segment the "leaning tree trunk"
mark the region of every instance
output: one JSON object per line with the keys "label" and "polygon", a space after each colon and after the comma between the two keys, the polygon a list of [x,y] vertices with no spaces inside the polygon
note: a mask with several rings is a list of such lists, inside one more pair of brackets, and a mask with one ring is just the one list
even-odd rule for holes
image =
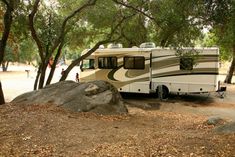
{"label": "leaning tree trunk", "polygon": [[97,49],[98,49],[100,45],[105,44],[111,41],[111,38],[110,40],[111,36],[110,38],[102,41],[100,41],[92,48],[85,54],[73,61],[67,68],[64,72],[64,73],[60,79],[59,81],[64,81],[67,77],[69,73],[74,67],[80,63],[80,61],[81,61],[90,55]]}
{"label": "leaning tree trunk", "polygon": [[48,62],[42,64],[41,73],[39,81],[39,84],[38,89],[40,89],[44,87],[44,83],[46,75],[46,73]]}
{"label": "leaning tree trunk", "polygon": [[231,65],[228,73],[224,82],[227,83],[231,84],[233,75],[234,74],[235,66],[235,44],[233,47],[233,57]]}
{"label": "leaning tree trunk", "polygon": [[5,104],[4,94],[3,93],[1,82],[0,83],[0,105]]}
{"label": "leaning tree trunk", "polygon": [[37,90],[38,86],[38,84],[41,72],[41,65],[42,67],[41,63],[38,68],[37,74],[36,77],[34,84],[34,90]]}
{"label": "leaning tree trunk", "polygon": [[61,56],[63,45],[63,41],[59,46],[59,47],[56,54],[55,58],[51,67],[51,68],[48,78],[46,82],[46,85],[49,85],[51,82],[54,75],[55,70],[57,62],[58,62],[60,56]]}

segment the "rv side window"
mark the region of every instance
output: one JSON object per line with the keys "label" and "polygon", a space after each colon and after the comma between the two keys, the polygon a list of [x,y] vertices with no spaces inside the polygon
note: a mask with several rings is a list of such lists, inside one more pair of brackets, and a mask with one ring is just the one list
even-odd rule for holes
{"label": "rv side window", "polygon": [[117,68],[117,57],[99,57],[98,60],[98,68],[103,69],[112,69]]}
{"label": "rv side window", "polygon": [[180,70],[193,70],[193,58],[187,57],[184,57],[180,58]]}
{"label": "rv side window", "polygon": [[94,59],[86,59],[82,61],[82,69],[94,69]]}
{"label": "rv side window", "polygon": [[136,56],[138,57],[124,57],[124,69],[144,69],[145,67],[145,58],[141,56]]}

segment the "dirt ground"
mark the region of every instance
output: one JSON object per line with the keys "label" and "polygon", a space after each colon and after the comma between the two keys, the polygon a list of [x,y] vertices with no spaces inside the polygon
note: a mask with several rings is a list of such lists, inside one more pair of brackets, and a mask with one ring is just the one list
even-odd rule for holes
{"label": "dirt ground", "polygon": [[231,157],[235,155],[235,134],[222,134],[214,131],[215,126],[206,125],[207,116],[188,113],[178,113],[159,110],[155,108],[142,109],[140,108],[129,106],[129,115],[109,116],[96,115],[91,113],[72,113],[49,104],[29,106],[28,105],[8,104],[0,106],[0,113],[1,117],[0,126],[0,156],[126,156],[130,157],[139,156],[186,156],[203,156],[207,157],[222,156]]}
{"label": "dirt ground", "polygon": [[[128,107],[129,114],[125,115],[109,116],[98,115],[90,113],[75,113],[62,109],[51,104],[37,104],[33,105],[8,103],[0,106],[0,157],[17,156],[86,156],[102,156],[148,157],[152,156],[173,157],[235,157],[235,133],[227,134],[216,132],[215,128],[223,124],[231,121],[235,121],[235,86],[232,85],[227,87],[229,91],[224,99],[220,99],[217,95],[191,96],[171,96],[167,101],[160,101],[150,95],[123,95],[124,101]],[[8,100],[10,100],[19,94],[12,89],[15,85],[9,86],[12,84],[5,80],[12,81],[6,77],[8,75],[0,75],[0,77],[5,85],[5,90],[8,89],[7,96]],[[219,116],[225,120],[216,126],[206,124],[208,117]],[[25,87],[27,80],[32,78],[27,78],[26,74],[22,72],[23,82],[20,86]],[[12,80],[15,77],[19,79],[20,75],[11,75]],[[19,88],[19,92],[23,92]]]}

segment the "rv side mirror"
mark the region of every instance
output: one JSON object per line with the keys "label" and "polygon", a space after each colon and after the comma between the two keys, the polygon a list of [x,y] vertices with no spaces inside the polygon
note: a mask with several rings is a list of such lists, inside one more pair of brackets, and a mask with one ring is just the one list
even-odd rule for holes
{"label": "rv side mirror", "polygon": [[83,59],[80,65],[80,70],[83,71]]}

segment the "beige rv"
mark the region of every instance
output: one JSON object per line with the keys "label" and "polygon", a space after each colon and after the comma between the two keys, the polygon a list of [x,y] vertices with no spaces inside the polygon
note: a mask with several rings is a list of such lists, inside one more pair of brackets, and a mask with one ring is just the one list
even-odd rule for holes
{"label": "beige rv", "polygon": [[[150,47],[145,45],[145,46],[129,48],[116,47],[100,48],[96,50],[93,54],[84,60],[81,65],[80,81],[84,82],[96,80],[105,80],[113,84],[120,92],[141,93],[157,93],[161,90],[162,97],[165,98],[170,93],[205,93],[218,91],[220,87],[220,83],[218,79],[219,71],[219,48],[183,48],[181,52],[186,53],[193,50],[198,53],[194,63],[192,57],[182,57],[176,54],[176,50],[169,48],[155,48],[154,46]],[[84,50],[81,54],[85,54],[89,50]]]}

